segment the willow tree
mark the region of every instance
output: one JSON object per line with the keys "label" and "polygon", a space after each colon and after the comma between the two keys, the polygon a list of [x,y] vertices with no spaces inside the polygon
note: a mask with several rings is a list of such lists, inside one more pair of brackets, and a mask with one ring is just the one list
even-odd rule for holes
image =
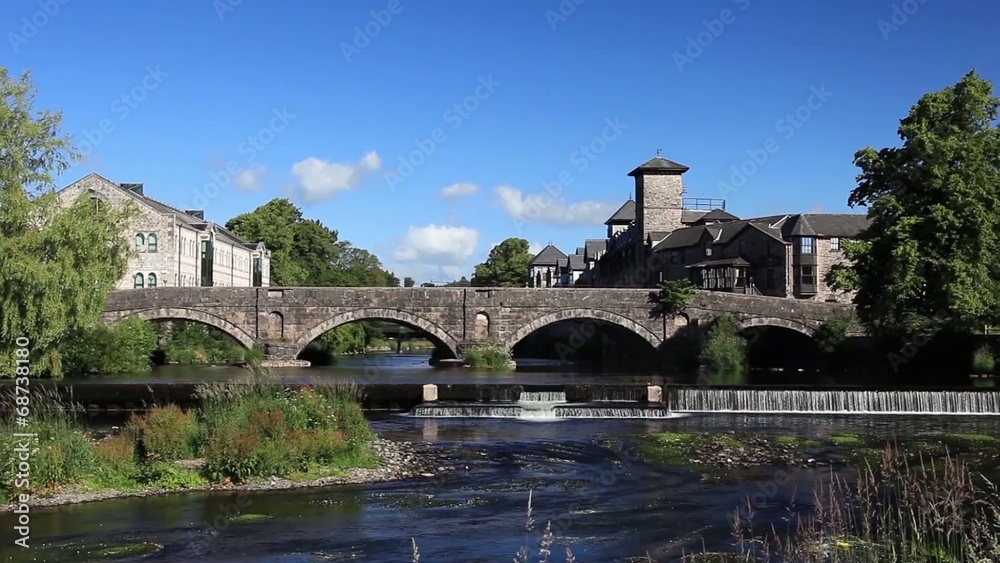
{"label": "willow tree", "polygon": [[20,78],[12,78],[5,68],[0,67],[0,177],[0,374],[9,377],[14,373],[14,356],[18,341],[28,340],[32,374],[61,375],[60,349],[70,334],[77,329],[93,325],[104,307],[107,295],[124,274],[131,249],[121,230],[133,210],[101,205],[85,197],[69,206],[61,205],[53,190],[55,178],[79,156],[69,136],[60,136],[61,113],[34,110],[35,90],[27,72]]}
{"label": "willow tree", "polygon": [[858,186],[849,197],[849,206],[867,206],[870,224],[855,243],[844,246],[851,265],[831,271],[831,281],[843,289],[857,289],[856,304],[859,318],[873,333],[904,336],[944,331],[965,334],[1000,319],[1000,133],[997,123],[999,103],[991,84],[972,71],[953,86],[923,96],[900,123],[901,146],[881,149],[866,148],[855,154],[855,163],[861,170]]}

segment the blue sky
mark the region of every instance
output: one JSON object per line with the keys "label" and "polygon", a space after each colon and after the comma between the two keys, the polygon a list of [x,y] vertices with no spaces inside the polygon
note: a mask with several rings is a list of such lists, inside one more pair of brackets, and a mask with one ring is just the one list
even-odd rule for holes
{"label": "blue sky", "polygon": [[[485,0],[461,3],[413,0],[268,2],[244,0],[171,0],[123,4],[106,0],[5,0],[0,7],[5,36],[3,63],[14,73],[32,70],[40,108],[62,109],[65,125],[87,156],[59,181],[63,186],[93,171],[117,182],[142,182],[150,196],[182,208],[202,208],[219,223],[277,197],[289,197],[351,242],[375,252],[389,268],[422,281],[455,279],[486,258],[491,245],[513,235],[539,246],[551,241],[566,251],[605,234],[603,222],[634,190],[627,173],[662,149],[664,156],[692,167],[685,177],[689,196],[725,197],[729,211],[744,217],[789,212],[847,212],[847,196],[855,184],[854,152],[862,147],[895,145],[898,121],[922,94],[953,84],[972,68],[1000,83],[999,3],[967,0],[797,2],[789,0],[628,1],[570,0]],[[746,162],[768,145],[764,163]],[[734,179],[733,167],[751,172]]]}

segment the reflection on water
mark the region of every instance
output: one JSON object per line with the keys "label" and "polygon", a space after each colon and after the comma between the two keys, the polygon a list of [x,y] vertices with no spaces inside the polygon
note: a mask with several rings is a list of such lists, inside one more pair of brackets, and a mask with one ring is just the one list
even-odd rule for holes
{"label": "reflection on water", "polygon": [[[472,383],[567,385],[608,383],[625,384],[647,384],[651,377],[642,375],[572,371],[571,366],[562,366],[557,362],[542,360],[519,360],[520,364],[517,372],[500,372],[478,371],[466,368],[437,368],[429,365],[430,355],[381,353],[339,358],[336,365],[304,368],[270,368],[268,373],[286,383],[332,382],[336,381],[366,383],[424,384],[431,383],[443,384]],[[173,381],[214,381],[249,380],[254,376],[246,369],[228,366],[171,366],[155,366],[151,372],[119,376],[93,376],[84,380],[65,379],[63,383],[69,384],[87,381],[138,383]]]}
{"label": "reflection on water", "polygon": [[[682,551],[700,549],[703,539],[709,547],[726,548],[732,511],[753,494],[762,500],[756,508],[755,523],[784,529],[785,506],[794,498],[797,505],[807,507],[814,482],[829,475],[828,470],[790,470],[790,481],[775,493],[760,496],[783,468],[733,470],[722,483],[703,483],[699,472],[646,465],[616,445],[630,435],[666,430],[751,431],[821,437],[825,434],[869,432],[900,437],[931,431],[1000,435],[1000,420],[979,417],[889,417],[762,415],[696,415],[670,420],[623,420],[532,422],[496,419],[424,419],[390,414],[372,421],[381,437],[430,443],[453,452],[451,463],[460,470],[432,477],[385,484],[249,494],[243,513],[270,515],[266,521],[234,522],[224,517],[226,509],[238,503],[235,494],[193,494],[120,500],[32,512],[32,545],[121,541],[121,537],[162,544],[165,548],[150,561],[410,561],[410,537],[418,541],[423,562],[464,562],[510,560],[524,538],[525,507],[531,490],[536,523],[552,520],[558,538],[554,556],[570,545],[579,561],[612,562],[649,552],[655,561],[675,561]],[[35,553],[14,553],[15,560],[58,560]],[[10,515],[1,515],[0,526],[10,530]],[[192,552],[191,544],[202,546],[203,552]],[[537,534],[528,539],[537,547]]]}

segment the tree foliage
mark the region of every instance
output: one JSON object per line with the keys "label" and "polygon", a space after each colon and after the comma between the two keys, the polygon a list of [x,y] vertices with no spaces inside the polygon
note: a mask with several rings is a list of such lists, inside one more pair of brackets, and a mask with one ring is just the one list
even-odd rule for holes
{"label": "tree foliage", "polygon": [[659,283],[659,289],[651,295],[651,300],[655,302],[654,315],[657,316],[674,317],[686,308],[696,294],[697,288],[689,280],[670,280]]}
{"label": "tree foliage", "polygon": [[529,243],[526,239],[512,237],[505,240],[494,247],[491,251],[486,261],[476,266],[471,285],[482,287],[526,287],[528,280],[528,273],[529,264],[533,257],[529,250]]}
{"label": "tree foliage", "polygon": [[867,207],[871,224],[857,243],[844,247],[850,266],[832,271],[829,280],[844,288],[857,288],[857,315],[872,333],[895,336],[946,330],[962,333],[997,321],[1000,316],[1000,176],[1000,130],[997,125],[999,102],[992,85],[972,71],[955,85],[923,96],[900,123],[901,148],[861,149],[855,156],[855,163],[861,170],[858,187],[850,194],[849,205]]}
{"label": "tree foliage", "polygon": [[98,206],[86,197],[67,207],[62,206],[53,191],[55,176],[66,170],[78,154],[69,136],[60,136],[61,113],[34,110],[35,90],[27,73],[19,79],[11,77],[5,68],[0,67],[0,218],[0,374],[14,375],[14,351],[18,337],[29,339],[33,373],[45,372],[57,376],[62,374],[61,347],[77,329],[92,326],[105,306],[106,297],[126,271],[132,245],[122,236],[121,225],[126,223],[135,209]]}

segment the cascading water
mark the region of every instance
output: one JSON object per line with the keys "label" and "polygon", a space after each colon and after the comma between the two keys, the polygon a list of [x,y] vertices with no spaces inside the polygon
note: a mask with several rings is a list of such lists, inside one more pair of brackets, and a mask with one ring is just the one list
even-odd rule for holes
{"label": "cascading water", "polygon": [[678,389],[671,403],[672,410],[683,412],[810,413],[899,414],[951,414],[974,415],[1000,415],[1000,392],[956,391],[873,391],[851,390],[778,390],[756,389]]}
{"label": "cascading water", "polygon": [[426,403],[416,406],[410,414],[417,417],[455,418],[517,418],[533,420],[553,420],[583,418],[667,418],[673,416],[668,409],[660,405],[635,402],[568,403],[565,391],[522,391],[516,403]]}

